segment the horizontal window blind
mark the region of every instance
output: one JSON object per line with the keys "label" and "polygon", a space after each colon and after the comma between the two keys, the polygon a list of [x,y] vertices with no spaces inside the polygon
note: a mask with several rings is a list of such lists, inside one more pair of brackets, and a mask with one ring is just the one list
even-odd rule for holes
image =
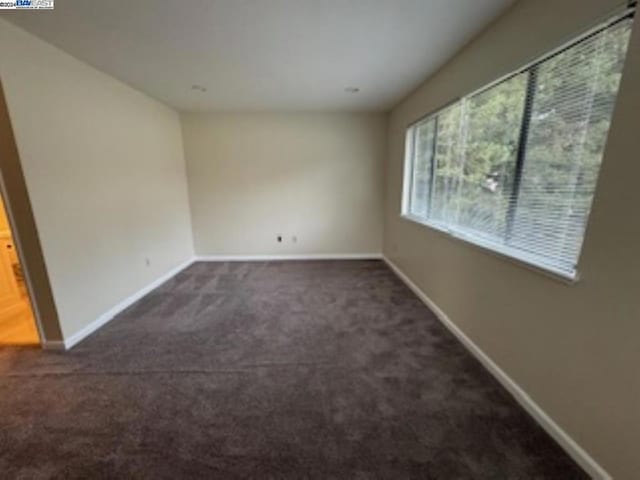
{"label": "horizontal window blind", "polygon": [[460,100],[410,127],[407,136],[408,181],[405,187],[405,215],[472,242],[569,277],[575,275],[622,71],[632,23],[632,15],[616,20],[565,48],[498,83]]}

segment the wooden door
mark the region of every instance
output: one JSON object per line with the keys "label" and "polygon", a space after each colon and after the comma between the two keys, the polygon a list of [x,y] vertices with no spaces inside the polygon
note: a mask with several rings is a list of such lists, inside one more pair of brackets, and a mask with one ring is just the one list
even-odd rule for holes
{"label": "wooden door", "polygon": [[10,238],[0,238],[0,315],[6,314],[21,308],[22,304],[20,293],[14,274],[12,264],[12,255],[14,246]]}

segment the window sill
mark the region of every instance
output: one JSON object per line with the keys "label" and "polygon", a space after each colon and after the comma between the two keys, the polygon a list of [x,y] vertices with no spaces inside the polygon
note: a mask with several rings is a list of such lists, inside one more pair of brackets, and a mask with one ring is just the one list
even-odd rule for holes
{"label": "window sill", "polygon": [[566,285],[575,285],[580,279],[578,271],[573,275],[552,269],[520,257],[517,257],[495,249],[483,242],[444,228],[436,224],[428,222],[418,217],[407,214],[401,214],[400,217],[404,220],[420,225],[449,238],[454,239],[463,243],[474,247],[499,258],[509,261],[511,263],[560,282]]}

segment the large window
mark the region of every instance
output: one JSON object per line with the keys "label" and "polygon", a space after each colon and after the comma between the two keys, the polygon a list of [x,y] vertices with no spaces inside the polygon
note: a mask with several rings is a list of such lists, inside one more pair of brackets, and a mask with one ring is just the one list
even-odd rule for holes
{"label": "large window", "polygon": [[630,14],[609,22],[572,43],[506,78],[460,100],[410,126],[407,132],[403,215],[472,242],[567,277],[574,279],[620,80],[633,18]]}

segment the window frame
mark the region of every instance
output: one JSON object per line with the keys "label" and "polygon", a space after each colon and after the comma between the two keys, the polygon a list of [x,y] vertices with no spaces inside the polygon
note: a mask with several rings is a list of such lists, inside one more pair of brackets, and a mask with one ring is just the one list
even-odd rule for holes
{"label": "window frame", "polygon": [[[506,221],[508,230],[512,229],[515,216],[526,154],[528,136],[539,65],[586,41],[596,35],[629,18],[633,19],[635,15],[635,4],[626,8],[617,15],[609,16],[607,20],[571,38],[555,48],[514,70],[465,95],[457,97],[413,121],[407,125],[404,146],[402,195],[400,217],[405,220],[421,225],[446,236],[464,242],[491,254],[568,284],[576,284],[580,279],[579,267],[583,251],[581,247],[572,273],[559,269],[545,262],[545,258],[507,245],[497,246],[489,240],[483,241],[481,231],[477,236],[458,228],[453,228],[442,222],[435,221],[412,214],[411,206],[414,184],[413,177],[417,126],[434,120],[437,128],[438,117],[441,113],[458,103],[462,103],[476,95],[481,94],[521,74],[526,74],[527,78],[523,110],[518,140],[512,197],[514,201],[510,203]],[[590,218],[589,214],[583,238],[586,238]],[[431,188],[428,208],[431,207],[433,193]]]}

